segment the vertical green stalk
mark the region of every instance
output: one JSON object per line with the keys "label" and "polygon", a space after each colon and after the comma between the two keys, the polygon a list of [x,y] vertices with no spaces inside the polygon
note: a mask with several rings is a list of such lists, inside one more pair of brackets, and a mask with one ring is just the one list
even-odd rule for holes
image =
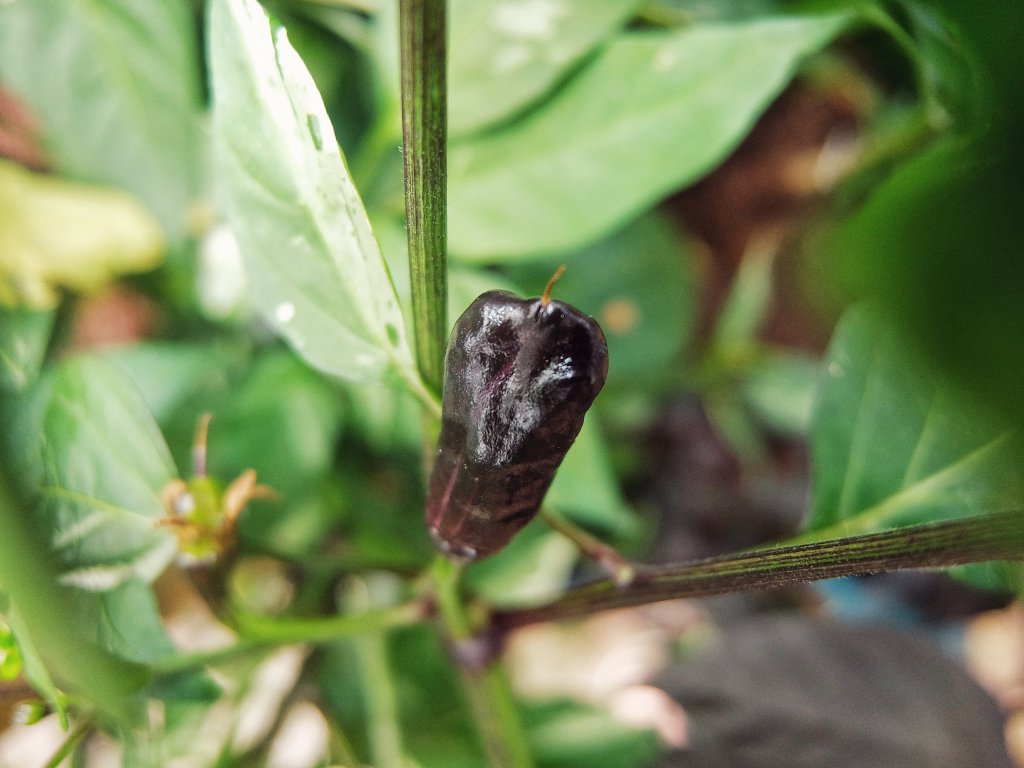
{"label": "vertical green stalk", "polygon": [[447,103],[446,96],[446,9],[444,0],[400,0],[401,73],[405,192],[414,333],[417,362],[424,381],[438,394],[441,390],[447,326],[446,233],[447,229],[446,182]]}
{"label": "vertical green stalk", "polygon": [[354,637],[354,644],[366,699],[370,748],[373,764],[379,768],[401,768],[404,764],[401,729],[399,723],[397,695],[393,684],[391,666],[387,651],[387,637],[382,632]]}
{"label": "vertical green stalk", "polygon": [[486,713],[486,717],[477,716],[477,721],[489,765],[495,768],[532,768],[533,761],[504,665],[495,661],[481,670],[460,668],[463,686],[476,713]]}
{"label": "vertical green stalk", "polygon": [[[459,670],[462,685],[467,697],[487,759],[487,764],[493,768],[532,768],[533,762],[505,669],[499,661],[495,660],[481,668],[473,668],[460,663]],[[473,641],[474,630],[458,593],[460,567],[438,555],[434,564],[434,584],[439,614],[451,641],[457,644]]]}
{"label": "vertical green stalk", "polygon": [[[362,683],[362,689],[367,713],[369,746],[373,764],[379,768],[402,768],[405,762],[397,693],[395,689],[386,633],[382,630],[360,634],[353,638],[353,646]],[[354,579],[347,589],[344,602],[347,614],[358,617],[371,611],[379,611],[378,605],[381,597],[388,599],[389,585],[376,583],[373,579]]]}
{"label": "vertical green stalk", "polygon": [[[406,208],[415,345],[419,370],[426,384],[439,394],[442,388],[445,344],[447,339],[446,218],[446,172],[447,111],[446,88],[446,10],[444,0],[400,0],[400,26],[403,134]],[[472,670],[460,664],[459,670],[490,765],[503,768],[530,768],[532,762],[504,670],[496,663],[484,670]],[[439,556],[434,573],[435,594],[445,631],[456,644],[471,639],[471,627],[457,589],[459,569]]]}
{"label": "vertical green stalk", "polygon": [[87,717],[78,723],[51,758],[45,765],[44,768],[58,768],[75,750],[81,742],[84,737],[95,727],[96,723],[92,717]]}

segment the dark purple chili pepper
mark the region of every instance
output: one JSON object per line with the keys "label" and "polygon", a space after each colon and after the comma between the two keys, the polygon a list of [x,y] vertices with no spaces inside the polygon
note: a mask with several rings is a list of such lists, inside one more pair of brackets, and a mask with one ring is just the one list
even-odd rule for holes
{"label": "dark purple chili pepper", "polygon": [[438,550],[456,559],[469,560],[489,556],[501,550],[536,513],[558,467],[582,427],[585,413],[604,384],[608,367],[606,338],[596,321],[563,302],[550,300],[550,290],[561,271],[557,272],[540,298],[523,299],[504,291],[490,291],[479,296],[456,322],[446,351],[441,433],[426,502],[426,524]]}

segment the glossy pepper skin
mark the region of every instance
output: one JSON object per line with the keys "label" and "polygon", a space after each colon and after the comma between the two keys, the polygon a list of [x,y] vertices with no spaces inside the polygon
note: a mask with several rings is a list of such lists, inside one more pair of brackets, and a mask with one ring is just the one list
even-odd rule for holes
{"label": "glossy pepper skin", "polygon": [[558,467],[582,427],[585,414],[605,382],[608,363],[606,338],[596,321],[564,303],[543,298],[523,299],[505,291],[490,291],[479,296],[458,320],[449,340],[445,361],[441,434],[428,490],[425,522],[438,550],[461,561],[482,558],[500,551],[536,513]]}

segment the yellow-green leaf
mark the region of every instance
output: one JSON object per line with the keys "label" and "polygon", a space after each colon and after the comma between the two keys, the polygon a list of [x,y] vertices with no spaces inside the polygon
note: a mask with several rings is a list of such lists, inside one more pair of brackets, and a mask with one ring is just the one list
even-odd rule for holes
{"label": "yellow-green leaf", "polygon": [[159,226],[151,214],[130,195],[113,189],[96,187],[53,177],[35,174],[13,163],[0,161],[0,304],[47,308],[56,304],[60,288],[84,292],[95,291],[119,274],[146,271],[158,265],[163,255],[164,241]]}

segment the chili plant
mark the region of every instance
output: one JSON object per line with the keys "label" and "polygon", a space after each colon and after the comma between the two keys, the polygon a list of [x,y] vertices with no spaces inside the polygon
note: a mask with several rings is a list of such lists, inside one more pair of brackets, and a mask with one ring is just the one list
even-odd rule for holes
{"label": "chili plant", "polygon": [[[67,730],[49,763],[90,764],[104,744],[130,766],[279,764],[295,721],[313,728],[307,765],[633,765],[657,759],[653,733],[624,726],[594,703],[529,701],[517,694],[502,659],[506,641],[520,628],[625,606],[887,570],[950,567],[972,583],[1019,590],[1024,536],[1017,437],[1020,358],[1019,261],[1001,258],[1020,240],[1018,57],[1010,55],[1020,12],[999,5],[819,3],[812,14],[773,2],[720,4],[613,0],[431,0],[316,2],[12,0],[0,11],[0,259],[0,456],[0,603],[3,683]],[[444,354],[451,322],[487,290],[536,296],[559,264],[568,266],[554,297],[599,320],[607,336],[608,380],[546,495],[543,512],[498,553],[465,566],[434,551],[424,518],[425,489],[440,427]],[[698,332],[694,238],[671,222],[660,202],[721,166],[778,96],[795,81],[870,95],[857,105],[859,125],[799,243],[833,274],[823,284],[843,313],[823,359],[766,344],[759,335],[771,294],[771,251],[750,249],[710,331]],[[812,471],[808,516],[796,539],[701,562],[643,565],[652,523],[630,507],[622,490],[624,448],[669,397],[694,394],[741,453],[756,453],[769,430],[808,442]],[[244,714],[269,691],[269,715],[253,730]],[[896,73],[874,82],[862,62]],[[268,667],[287,679],[277,690],[262,674]],[[91,328],[121,344],[91,342]]]}

